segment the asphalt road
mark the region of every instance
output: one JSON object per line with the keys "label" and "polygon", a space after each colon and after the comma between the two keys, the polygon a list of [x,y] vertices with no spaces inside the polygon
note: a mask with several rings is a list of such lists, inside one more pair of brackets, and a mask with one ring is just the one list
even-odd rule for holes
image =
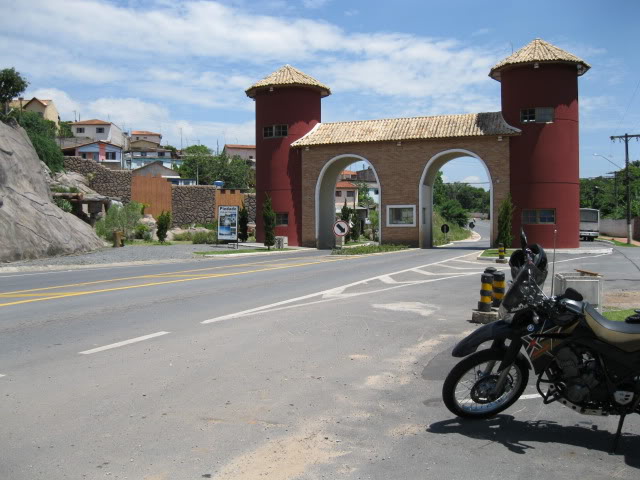
{"label": "asphalt road", "polygon": [[[475,259],[482,241],[437,250],[405,252],[365,257],[333,257],[317,252],[221,259],[205,262],[0,276],[0,429],[0,478],[13,480],[78,478],[179,479],[315,479],[530,478],[637,478],[640,466],[639,420],[628,419],[619,456],[607,455],[616,419],[580,416],[558,405],[545,406],[534,396],[521,401],[492,421],[466,423],[453,418],[440,401],[441,382],[455,362],[449,353],[454,343],[476,327],[467,321],[478,299],[479,274],[488,264]],[[640,280],[640,272],[616,249],[612,255],[558,255],[557,269],[613,269],[609,277],[627,288]],[[526,395],[535,393],[531,379]],[[623,253],[638,260],[631,248]]]}

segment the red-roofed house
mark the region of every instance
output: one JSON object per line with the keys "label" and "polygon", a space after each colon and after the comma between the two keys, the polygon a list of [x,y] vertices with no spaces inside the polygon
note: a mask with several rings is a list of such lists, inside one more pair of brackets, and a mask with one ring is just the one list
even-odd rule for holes
{"label": "red-roofed house", "polygon": [[358,189],[356,185],[351,182],[345,181],[339,181],[336,185],[335,194],[335,198],[336,212],[339,212],[343,207],[345,203],[346,198],[348,208],[356,209],[357,204],[357,193]]}
{"label": "red-roofed house", "polygon": [[231,157],[238,156],[244,159],[244,160],[255,168],[256,158],[256,145],[245,145],[229,144],[225,144],[222,152]]}
{"label": "red-roofed house", "polygon": [[121,147],[122,148],[126,147],[126,137],[118,126],[112,123],[97,119],[89,119],[91,120],[80,121],[72,123],[71,126],[73,134],[77,137],[86,137],[96,141],[104,141]]}
{"label": "red-roofed house", "polygon": [[141,130],[135,130],[131,132],[130,138],[132,143],[139,140],[145,140],[152,143],[161,144],[162,134],[154,132],[147,131]]}

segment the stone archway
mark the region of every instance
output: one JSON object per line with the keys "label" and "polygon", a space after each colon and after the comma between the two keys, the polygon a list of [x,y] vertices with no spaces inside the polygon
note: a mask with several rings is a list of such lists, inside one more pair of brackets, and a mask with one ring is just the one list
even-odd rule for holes
{"label": "stone archway", "polygon": [[[335,245],[335,238],[333,234],[333,225],[335,221],[335,192],[336,182],[341,172],[348,166],[357,162],[363,161],[370,165],[372,169],[379,187],[379,197],[378,210],[382,202],[382,187],[380,183],[380,179],[373,164],[367,158],[354,154],[342,154],[334,157],[327,161],[323,166],[317,180],[315,192],[315,235],[317,248],[322,249],[332,249]],[[382,229],[379,227],[379,240],[381,241]]]}
{"label": "stone archway", "polygon": [[438,153],[432,156],[427,163],[422,174],[419,185],[419,226],[420,248],[433,248],[433,235],[432,228],[433,206],[433,186],[437,173],[446,163],[457,158],[465,157],[469,157],[477,159],[485,169],[490,183],[490,210],[491,214],[490,229],[490,242],[493,246],[494,238],[494,222],[495,218],[494,205],[494,181],[490,169],[482,158],[474,152],[463,149],[449,149]]}

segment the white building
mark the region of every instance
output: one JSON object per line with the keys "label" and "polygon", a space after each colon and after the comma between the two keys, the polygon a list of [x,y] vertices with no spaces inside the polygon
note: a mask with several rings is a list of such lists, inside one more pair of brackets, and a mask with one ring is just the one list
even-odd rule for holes
{"label": "white building", "polygon": [[130,136],[131,142],[133,142],[141,140],[145,140],[152,143],[161,144],[162,134],[148,131],[135,130],[132,131]]}
{"label": "white building", "polygon": [[85,137],[94,140],[107,142],[119,146],[123,148],[127,148],[127,139],[125,135],[119,127],[112,123],[97,119],[92,119],[90,120],[75,122],[71,124],[72,132],[75,137]]}

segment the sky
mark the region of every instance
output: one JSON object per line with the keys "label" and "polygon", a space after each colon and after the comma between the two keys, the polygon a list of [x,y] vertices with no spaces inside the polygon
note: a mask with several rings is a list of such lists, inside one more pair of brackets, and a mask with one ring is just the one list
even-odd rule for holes
{"label": "sky", "polygon": [[[322,100],[323,122],[493,111],[500,111],[500,84],[488,76],[490,67],[538,37],[581,57],[593,67],[580,80],[580,177],[593,177],[615,170],[613,163],[624,166],[624,145],[609,141],[612,135],[640,133],[640,41],[635,27],[640,17],[640,0],[493,1],[461,0],[436,1],[426,0],[261,0],[178,1],[169,0],[0,0],[0,68],[14,67],[31,82],[25,97],[53,98],[63,120],[100,118],[126,129],[161,131],[164,142],[179,147],[199,143],[221,150],[225,143],[255,144],[254,103],[243,90],[287,63],[292,65],[331,87],[332,95]],[[477,160],[461,159],[444,166],[447,181],[486,181],[484,170]],[[640,159],[640,142],[630,143],[631,160]]]}

